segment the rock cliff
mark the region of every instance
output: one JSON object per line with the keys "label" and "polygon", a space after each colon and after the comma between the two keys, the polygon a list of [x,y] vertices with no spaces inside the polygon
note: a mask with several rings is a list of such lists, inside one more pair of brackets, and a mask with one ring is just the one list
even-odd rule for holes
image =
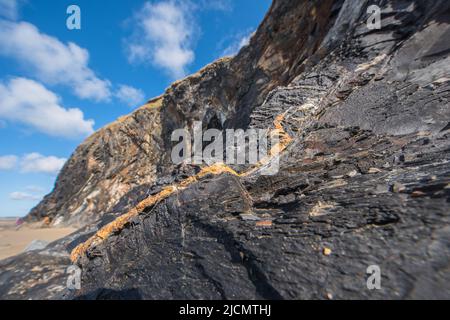
{"label": "rock cliff", "polygon": [[[174,169],[169,158],[172,145],[169,138],[174,129],[191,128],[194,121],[202,121],[205,128],[245,128],[249,125],[251,111],[263,102],[267,94],[279,85],[286,84],[303,68],[309,58],[315,53],[337,14],[337,9],[332,10],[333,1],[304,2],[300,5],[295,2],[275,2],[249,45],[233,58],[222,58],[192,75],[171,85],[163,95],[151,101],[131,114],[100,130],[79,146],[60,173],[54,191],[29,213],[28,220],[50,217],[53,225],[75,225],[84,226],[97,220],[105,213],[117,213],[125,208],[117,206],[124,197],[131,199],[125,201],[131,205],[135,204],[137,192],[146,197],[148,191],[162,180],[163,185],[169,183]],[[315,15],[313,24],[309,23],[311,13]]]}
{"label": "rock cliff", "polygon": [[[444,0],[302,1],[275,0],[251,41],[237,56],[216,61],[197,73],[175,83],[161,96],[150,101],[135,112],[100,130],[82,144],[63,168],[53,192],[29,214],[28,219],[33,220],[49,217],[54,225],[65,224],[80,225],[80,231],[40,252],[26,254],[0,262],[2,269],[0,292],[1,297],[103,299],[116,298],[171,299],[362,299],[450,298],[450,103],[450,3]],[[279,160],[280,170],[273,176],[260,175],[264,165],[231,167],[219,164],[211,166],[175,165],[170,161],[170,133],[177,128],[192,129],[193,121],[201,121],[204,128],[262,128],[283,133],[282,146],[268,161]],[[82,288],[77,291],[66,290],[59,269],[73,262],[82,269]],[[366,269],[373,264],[381,268],[382,285],[380,290],[368,290]],[[368,29],[368,5],[378,5],[381,9],[381,29]],[[26,271],[45,261],[46,267],[30,276]],[[37,282],[40,277],[48,279],[45,283]]]}

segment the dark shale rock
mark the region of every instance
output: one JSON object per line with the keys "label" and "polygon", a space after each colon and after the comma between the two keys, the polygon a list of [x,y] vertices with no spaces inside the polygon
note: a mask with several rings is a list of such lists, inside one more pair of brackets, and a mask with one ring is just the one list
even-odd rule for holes
{"label": "dark shale rock", "polygon": [[[191,129],[194,121],[202,121],[205,128],[244,128],[248,125],[252,109],[263,102],[268,92],[298,74],[295,68],[303,68],[302,63],[314,53],[334,20],[337,10],[330,11],[333,0],[308,2],[275,1],[269,12],[251,41],[236,57],[220,59],[192,75],[171,85],[162,96],[154,99],[130,115],[120,119],[97,132],[80,145],[61,171],[54,189],[28,216],[29,222],[49,217],[54,225],[75,225],[84,226],[99,220],[104,213],[116,213],[116,206],[120,201],[145,185],[149,188],[163,181],[170,182],[174,168],[170,159],[172,145],[170,138],[173,130],[183,128]],[[308,22],[311,11],[315,13],[313,25]],[[137,203],[129,203],[128,209]]]}
{"label": "dark shale rock", "polygon": [[[249,45],[234,58],[220,60],[194,75],[172,85],[162,97],[91,137],[78,149],[61,174],[54,192],[30,213],[30,220],[50,216],[55,223],[76,223],[87,226],[75,234],[52,244],[44,250],[25,254],[0,262],[0,298],[147,299],[342,299],[375,299],[450,298],[450,101],[450,3],[444,0],[342,1],[298,1],[276,0]],[[141,201],[197,173],[200,168],[170,164],[170,131],[182,127],[191,128],[193,121],[201,120],[207,128],[270,128],[281,114],[281,126],[293,140],[280,155],[280,169],[275,175],[265,176],[247,166],[238,167],[245,175],[210,174],[141,210],[119,230],[81,252],[74,261],[82,270],[82,289],[71,292],[64,288],[61,270],[69,265],[68,253],[118,216],[123,215]],[[377,3],[382,9],[382,30],[368,30],[366,7]],[[379,265],[382,277],[380,290],[368,290],[366,269],[371,265]],[[30,270],[37,266],[44,268],[36,275]],[[36,284],[37,278],[45,278],[47,282]]]}
{"label": "dark shale rock", "polygon": [[14,300],[20,299],[25,300],[62,299],[68,297],[71,292],[67,288],[67,281],[70,274],[68,268],[73,265],[69,257],[69,253],[75,246],[89,237],[94,231],[93,227],[86,227],[64,238],[49,244],[43,249],[23,253],[15,257],[8,258],[0,261],[0,298]]}

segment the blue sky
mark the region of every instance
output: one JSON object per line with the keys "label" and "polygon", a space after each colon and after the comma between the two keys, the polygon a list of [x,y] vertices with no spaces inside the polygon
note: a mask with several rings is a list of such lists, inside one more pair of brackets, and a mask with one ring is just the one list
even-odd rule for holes
{"label": "blue sky", "polygon": [[[47,194],[52,190],[58,171],[77,146],[91,133],[121,116],[130,113],[144,101],[160,94],[175,80],[195,71],[222,56],[235,54],[246,42],[262,20],[270,5],[271,0],[204,0],[190,1],[168,0],[116,0],[112,1],[96,0],[0,0],[0,216],[23,216]],[[70,30],[66,27],[67,9],[73,3],[81,9],[81,30]]]}

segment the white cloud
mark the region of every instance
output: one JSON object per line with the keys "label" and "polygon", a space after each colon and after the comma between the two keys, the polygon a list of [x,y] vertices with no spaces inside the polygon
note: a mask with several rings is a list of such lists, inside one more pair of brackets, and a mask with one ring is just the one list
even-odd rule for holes
{"label": "white cloud", "polygon": [[19,5],[18,0],[0,0],[0,17],[2,17],[13,20],[16,20],[18,16],[18,9]]}
{"label": "white cloud", "polygon": [[17,163],[18,159],[16,156],[12,155],[8,155],[6,156],[0,156],[0,170],[10,170],[14,169]]}
{"label": "white cloud", "polygon": [[40,198],[42,197],[38,196],[23,192],[13,192],[9,194],[9,198],[12,200],[19,201],[34,201],[42,199]]}
{"label": "white cloud", "polygon": [[13,22],[0,20],[0,54],[16,59],[23,64],[37,77],[43,82],[51,84],[62,84],[71,87],[77,96],[84,99],[92,99],[96,101],[109,101],[111,94],[111,83],[107,80],[100,79],[95,74],[88,66],[89,59],[89,55],[88,51],[71,42],[67,44],[61,42],[56,38],[40,32],[36,26],[26,22]]}
{"label": "white cloud", "polygon": [[21,160],[20,167],[21,165],[21,171],[25,173],[38,173],[57,174],[61,169],[64,165],[67,159],[63,158],[58,158],[54,156],[50,156],[46,157],[38,153],[31,153],[24,156]]}
{"label": "white cloud", "polygon": [[[54,156],[44,156],[39,153],[34,152],[27,154],[20,158],[14,155],[0,156],[0,170],[12,170],[16,168],[19,163],[21,173],[44,173],[53,175],[58,173],[64,165],[67,159],[63,158],[59,158]],[[33,186],[26,186],[26,191],[30,193],[41,193],[44,191],[41,187]]]}
{"label": "white cloud", "polygon": [[233,5],[231,1],[232,0],[199,0],[198,3],[199,3],[201,8],[204,9],[208,9],[220,11],[231,12],[233,9]]}
{"label": "white cloud", "polygon": [[32,186],[28,186],[24,189],[26,190],[25,192],[19,191],[13,192],[9,194],[9,198],[12,200],[19,201],[34,201],[41,200],[43,196],[42,194],[44,191],[44,189],[40,187],[31,185]]}
{"label": "white cloud", "polygon": [[229,46],[222,52],[222,56],[233,56],[237,54],[240,50],[242,48],[250,43],[250,40],[254,33],[255,32],[250,32],[252,33],[247,33],[244,35],[241,34],[240,36],[235,38]]}
{"label": "white cloud", "polygon": [[145,98],[145,96],[142,90],[134,88],[130,86],[124,85],[120,85],[118,90],[116,94],[116,97],[121,101],[129,106],[137,106],[143,102]]}
{"label": "white cloud", "polygon": [[167,71],[172,77],[177,78],[184,76],[188,65],[194,61],[195,55],[192,49],[194,38],[194,34],[196,27],[193,21],[192,15],[192,11],[194,7],[190,2],[185,2],[170,0],[153,3],[147,2],[136,16],[134,20],[135,28],[133,37],[127,40],[128,60],[133,63],[150,63]]}
{"label": "white cloud", "polygon": [[33,193],[41,193],[45,191],[44,189],[38,186],[30,185],[25,188],[26,191]]}
{"label": "white cloud", "polygon": [[94,120],[85,120],[82,110],[76,108],[66,109],[60,106],[60,99],[52,92],[48,90],[43,86],[35,81],[23,78],[13,78],[6,84],[0,83],[0,118],[9,121],[18,122],[29,126],[41,132],[54,136],[60,136],[68,138],[76,138],[82,136],[86,136],[94,132],[93,128]]}

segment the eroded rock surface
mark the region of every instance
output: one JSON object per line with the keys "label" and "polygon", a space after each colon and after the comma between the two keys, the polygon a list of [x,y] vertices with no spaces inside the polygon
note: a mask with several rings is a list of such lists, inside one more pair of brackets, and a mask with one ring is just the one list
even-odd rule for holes
{"label": "eroded rock surface", "polygon": [[[174,170],[170,157],[172,144],[169,140],[174,129],[191,128],[194,121],[202,121],[205,128],[224,128],[247,127],[252,109],[263,102],[268,92],[293,77],[306,59],[314,53],[336,17],[337,10],[331,10],[332,1],[298,2],[276,1],[273,5],[250,44],[234,58],[223,58],[207,66],[195,74],[172,84],[161,97],[154,99],[133,113],[98,131],[79,146],[60,173],[54,191],[29,213],[28,221],[49,217],[54,225],[76,225],[83,226],[96,221],[106,213],[121,215],[121,211],[130,208],[137,203],[137,193],[141,198],[148,195],[148,191],[158,183],[167,184],[173,182]],[[310,13],[314,13],[314,24],[308,24]],[[119,201],[125,197],[135,200],[131,202]]]}
{"label": "eroded rock surface", "polygon": [[[56,189],[30,215],[30,220],[50,215],[55,223],[78,223],[88,227],[69,238],[59,242],[57,248],[66,254],[64,262],[68,264],[68,254],[72,251],[72,262],[82,268],[82,287],[80,291],[58,290],[58,295],[49,294],[46,287],[7,287],[14,274],[1,272],[0,296],[6,298],[17,297],[17,291],[28,297],[95,299],[119,298],[168,299],[373,299],[450,298],[450,63],[450,3],[446,1],[298,1],[276,0],[248,47],[233,58],[220,60],[194,75],[172,85],[163,96],[122,120],[100,131],[80,146],[59,177]],[[191,166],[173,166],[170,162],[170,131],[176,128],[190,127],[198,119],[208,128],[272,128],[280,125],[290,139],[279,156],[279,172],[272,176],[261,175],[262,168],[247,166],[226,170],[213,170],[192,179],[202,168]],[[382,7],[382,29],[368,30],[366,9],[371,3]],[[382,275],[381,290],[368,290],[366,269],[371,265],[379,265]],[[44,253],[35,252],[7,260],[8,271],[22,263]],[[30,278],[24,272],[19,281]]]}

